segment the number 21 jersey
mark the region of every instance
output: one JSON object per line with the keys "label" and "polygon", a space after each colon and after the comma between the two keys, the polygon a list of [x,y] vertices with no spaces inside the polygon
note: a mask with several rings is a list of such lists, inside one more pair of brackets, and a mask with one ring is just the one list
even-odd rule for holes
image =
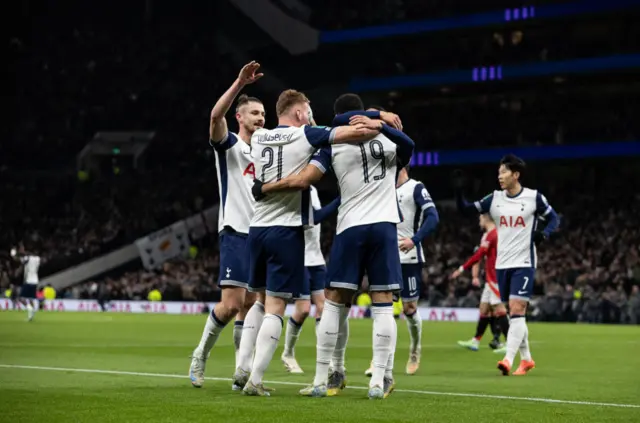
{"label": "number 21 jersey", "polygon": [[[299,173],[309,162],[316,149],[322,146],[328,146],[333,140],[335,131],[330,128],[305,126],[299,127],[279,126],[271,130],[259,129],[252,136],[251,144],[252,148],[251,155],[255,168],[255,178],[265,183],[275,182],[290,175]],[[313,225],[313,216],[309,190],[303,191],[284,191],[270,194],[260,201],[256,202],[251,227],[257,227],[286,226],[291,227],[307,225]]]}

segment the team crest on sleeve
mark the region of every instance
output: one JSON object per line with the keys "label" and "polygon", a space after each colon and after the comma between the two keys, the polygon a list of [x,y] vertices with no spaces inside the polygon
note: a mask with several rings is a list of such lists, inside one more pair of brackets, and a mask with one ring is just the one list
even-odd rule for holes
{"label": "team crest on sleeve", "polygon": [[423,188],[421,192],[422,196],[424,200],[431,200],[431,198],[426,188]]}

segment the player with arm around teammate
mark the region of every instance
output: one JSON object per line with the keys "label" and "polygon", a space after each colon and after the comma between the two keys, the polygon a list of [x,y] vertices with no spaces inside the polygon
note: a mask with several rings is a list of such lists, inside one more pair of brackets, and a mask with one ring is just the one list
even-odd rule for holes
{"label": "player with arm around teammate", "polygon": [[[497,368],[506,376],[510,374],[515,356],[520,351],[521,362],[513,375],[523,375],[535,367],[529,348],[528,331],[525,315],[528,302],[532,296],[537,259],[536,246],[548,238],[558,226],[558,216],[542,194],[535,190],[523,187],[519,181],[526,165],[523,160],[511,154],[504,157],[500,163],[498,178],[501,191],[495,191],[482,199],[473,203],[465,202],[461,192],[457,192],[457,204],[459,209],[466,213],[489,213],[497,225],[498,237],[496,268],[498,283],[502,301],[508,302],[511,320],[507,340],[507,350],[504,359],[498,362]],[[538,216],[545,217],[546,227],[542,229],[537,227]]]}
{"label": "player with arm around teammate", "polygon": [[345,377],[343,364],[334,360],[333,375],[328,375],[329,366],[335,352],[346,347],[346,339],[338,337],[347,323],[349,305],[354,293],[360,286],[365,270],[368,274],[372,299],[374,371],[370,383],[368,397],[374,399],[386,398],[393,388],[392,364],[397,334],[396,322],[393,316],[392,296],[402,288],[402,280],[396,223],[400,222],[400,214],[396,200],[395,181],[397,162],[408,163],[415,144],[410,138],[380,121],[373,121],[367,117],[360,97],[354,94],[346,94],[339,97],[334,104],[335,118],[333,123],[339,122],[344,113],[351,112],[350,123],[380,130],[381,134],[356,145],[332,146],[321,150],[311,163],[315,168],[308,167],[304,172],[279,184],[259,187],[261,193],[283,189],[304,188],[319,179],[326,170],[332,167],[338,180],[341,196],[336,233],[332,247],[328,269],[325,308],[317,332],[317,354],[315,378],[312,385],[299,391],[301,395],[313,397],[326,397],[334,384],[337,391],[343,388]]}
{"label": "player with arm around teammate", "polygon": [[[506,339],[509,328],[509,323],[506,313],[505,307],[500,297],[500,293],[497,281],[495,266],[498,242],[496,225],[488,214],[481,214],[479,218],[479,224],[484,233],[479,247],[471,258],[452,273],[451,279],[456,279],[465,271],[479,264],[483,257],[486,257],[485,267],[486,281],[483,290],[480,303],[480,317],[478,322],[475,336],[470,341],[459,341],[458,345],[468,348],[473,351],[478,350],[480,340],[486,330],[487,326],[491,324],[492,316],[498,320],[498,324]],[[474,275],[473,282],[475,286],[481,286],[478,277],[479,267],[475,267],[473,272],[478,272]],[[495,351],[503,354],[505,349],[501,348]]]}
{"label": "player with arm around teammate", "polygon": [[[248,247],[250,260],[249,288],[252,292],[266,292],[265,315],[256,338],[254,358],[241,356],[234,377],[234,384],[244,386],[243,393],[252,396],[268,396],[262,382],[264,373],[272,358],[282,333],[283,317],[287,301],[300,295],[304,281],[304,252],[305,248],[304,227],[313,224],[311,203],[309,189],[299,191],[285,191],[273,194],[256,203],[249,230]],[[311,157],[318,148],[335,144],[361,142],[379,133],[362,125],[333,128],[321,128],[308,126],[312,119],[312,113],[309,101],[303,93],[293,90],[287,90],[280,94],[276,106],[279,125],[271,130],[259,129],[252,136],[252,161],[255,167],[255,178],[262,183],[276,182],[291,175],[297,174],[307,166]]]}
{"label": "player with arm around teammate", "polygon": [[193,386],[198,388],[203,385],[206,362],[212,349],[225,326],[235,317],[234,334],[234,342],[237,360],[240,353],[240,342],[243,332],[243,323],[247,323],[246,327],[253,328],[262,320],[264,299],[247,292],[249,268],[249,258],[245,247],[255,202],[251,193],[255,171],[250,155],[252,133],[264,126],[265,120],[264,106],[258,98],[241,95],[238,100],[235,115],[240,131],[236,134],[229,131],[225,116],[240,92],[244,87],[257,81],[263,74],[257,72],[260,65],[255,62],[250,62],[241,69],[237,78],[226,92],[221,96],[212,109],[210,118],[209,139],[215,155],[220,203],[218,224],[220,251],[220,269],[218,283],[222,290],[222,298],[209,315],[199,344],[193,352],[189,375]]}

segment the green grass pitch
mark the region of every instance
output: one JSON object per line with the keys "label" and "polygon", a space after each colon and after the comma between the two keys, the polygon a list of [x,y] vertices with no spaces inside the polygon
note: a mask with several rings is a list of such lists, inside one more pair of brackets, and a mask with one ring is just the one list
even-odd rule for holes
{"label": "green grass pitch", "polygon": [[318,399],[299,397],[297,391],[312,380],[315,366],[315,338],[312,320],[306,321],[296,352],[305,374],[293,376],[285,372],[279,359],[281,346],[265,377],[276,390],[271,398],[245,397],[229,388],[234,365],[231,326],[224,332],[208,362],[207,381],[202,389],[193,389],[188,379],[189,356],[201,334],[205,316],[100,314],[92,313],[38,313],[34,321],[27,324],[25,312],[0,312],[0,422],[288,422],[561,422],[640,422],[640,327],[549,324],[530,324],[530,334],[532,353],[538,367],[525,377],[501,377],[495,366],[499,358],[483,343],[481,351],[473,352],[458,348],[456,340],[470,338],[475,324],[434,322],[424,324],[422,366],[417,376],[406,376],[404,372],[408,351],[408,334],[404,321],[398,320],[398,346],[395,359],[396,391],[385,401],[366,400],[367,378],[362,374],[371,359],[371,320],[353,320],[347,353],[348,387],[339,397]]}

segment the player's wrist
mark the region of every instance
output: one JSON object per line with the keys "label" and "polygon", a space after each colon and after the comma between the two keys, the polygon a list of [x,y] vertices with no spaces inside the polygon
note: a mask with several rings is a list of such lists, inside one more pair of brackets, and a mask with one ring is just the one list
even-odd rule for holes
{"label": "player's wrist", "polygon": [[465,269],[463,265],[461,265],[460,267],[459,265],[458,271],[461,273],[463,273]]}

